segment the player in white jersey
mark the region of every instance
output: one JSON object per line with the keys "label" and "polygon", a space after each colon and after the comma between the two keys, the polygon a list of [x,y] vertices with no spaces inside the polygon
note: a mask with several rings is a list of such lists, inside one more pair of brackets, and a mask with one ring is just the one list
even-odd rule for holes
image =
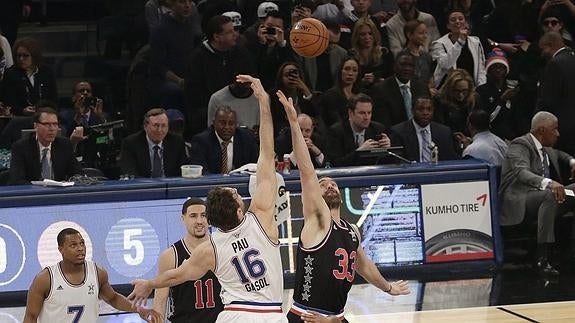
{"label": "player in white jersey", "polygon": [[[47,323],[93,323],[97,321],[99,308],[98,299],[102,299],[118,310],[129,312],[133,311],[130,302],[123,296],[114,291],[108,281],[107,272],[92,262],[85,259],[86,249],[84,240],[78,231],[70,227],[61,231],[57,236],[58,248],[64,259],[58,263],[43,270],[37,275],[32,283],[28,292],[24,323],[36,322]],[[148,322],[160,322],[160,316],[156,311],[139,307],[138,314]]]}
{"label": "player in white jersey", "polygon": [[177,285],[187,280],[198,279],[210,269],[215,273],[222,287],[222,299],[225,309],[219,314],[217,322],[239,322],[264,323],[287,322],[281,310],[283,283],[277,225],[274,216],[277,187],[276,181],[273,140],[273,128],[268,96],[258,79],[245,75],[238,75],[237,80],[243,83],[250,83],[260,107],[260,148],[256,174],[257,180],[256,191],[252,196],[249,210],[245,213],[245,207],[241,197],[233,187],[217,187],[208,192],[207,205],[207,214],[208,222],[218,229],[212,235],[210,242],[204,242],[195,249],[189,260],[178,268],[164,272],[151,280],[134,280],[134,291],[128,296],[137,306],[145,303],[152,289]]}

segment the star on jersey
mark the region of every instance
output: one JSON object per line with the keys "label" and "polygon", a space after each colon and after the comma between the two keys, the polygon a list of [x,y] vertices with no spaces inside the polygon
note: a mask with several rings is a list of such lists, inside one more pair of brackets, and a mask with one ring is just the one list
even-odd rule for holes
{"label": "star on jersey", "polygon": [[314,258],[309,255],[308,256],[304,258],[306,265],[304,266],[305,272],[306,273],[304,276],[305,282],[303,286],[304,292],[301,293],[302,300],[304,300],[308,301],[311,296],[311,281],[313,277],[312,275]]}
{"label": "star on jersey", "polygon": [[88,284],[88,294],[90,295],[94,294],[95,290],[94,289],[95,285],[94,284],[90,284],[89,286]]}
{"label": "star on jersey", "polygon": [[313,262],[314,258],[312,257],[310,256],[312,255],[309,255],[305,258],[304,259],[306,263],[306,265],[310,265],[311,266]]}
{"label": "star on jersey", "polygon": [[306,285],[311,284],[311,281],[313,277],[308,275],[306,275],[304,276],[305,282]]}
{"label": "star on jersey", "polygon": [[309,301],[309,299],[311,295],[309,293],[305,292],[303,293],[302,294],[302,299],[308,301]]}

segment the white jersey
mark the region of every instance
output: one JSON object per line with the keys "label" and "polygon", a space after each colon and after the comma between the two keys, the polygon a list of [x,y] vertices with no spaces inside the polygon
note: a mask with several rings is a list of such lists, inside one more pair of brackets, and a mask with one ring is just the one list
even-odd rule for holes
{"label": "white jersey", "polygon": [[48,297],[45,299],[42,309],[38,318],[38,323],[93,323],[97,321],[98,317],[99,304],[98,300],[99,292],[99,287],[97,273],[96,264],[90,261],[85,261],[85,277],[83,283],[76,285],[72,284],[65,278],[59,263],[48,268],[50,275],[50,289]]}
{"label": "white jersey", "polygon": [[228,311],[268,313],[278,313],[283,316],[281,308],[283,293],[283,275],[279,244],[270,240],[255,215],[248,211],[239,225],[235,228],[228,231],[216,230],[211,236],[211,240],[215,253],[215,273],[222,287],[221,297],[224,305],[224,311]]}

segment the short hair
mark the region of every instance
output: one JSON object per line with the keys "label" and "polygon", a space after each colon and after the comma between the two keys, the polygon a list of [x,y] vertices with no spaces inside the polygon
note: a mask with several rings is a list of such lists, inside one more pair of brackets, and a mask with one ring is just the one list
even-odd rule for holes
{"label": "short hair", "polygon": [[547,32],[539,39],[539,44],[545,45],[549,45],[554,47],[559,48],[564,46],[564,42],[562,37],[560,33],[552,31],[548,32]]}
{"label": "short hair", "polygon": [[465,14],[461,9],[457,8],[450,8],[452,9],[448,10],[447,15],[445,16],[447,19],[448,24],[449,22],[449,17],[454,13],[461,13],[464,17],[467,22],[467,18]]}
{"label": "short hair", "polygon": [[359,93],[351,98],[348,102],[348,110],[350,111],[354,111],[358,103],[371,103],[373,106],[373,101],[371,97],[368,95],[363,93]]}
{"label": "short hair", "polygon": [[548,124],[558,121],[557,117],[553,114],[549,112],[545,111],[541,111],[536,113],[533,117],[531,121],[531,130],[529,131],[533,132],[542,127],[545,126],[550,125]]}
{"label": "short hair", "polygon": [[231,108],[230,106],[224,105],[219,105],[221,106],[217,106],[217,107],[214,114],[214,120],[220,112],[226,114],[231,113],[237,116],[236,111]]}
{"label": "short hair", "polygon": [[431,96],[428,91],[424,91],[426,92],[416,93],[415,92],[412,98],[412,109],[414,109],[416,107],[417,103],[423,100],[429,100],[432,104],[433,106],[433,100]]}
{"label": "short hair", "polygon": [[58,233],[57,238],[57,242],[59,247],[63,246],[66,236],[77,234],[80,234],[80,232],[73,228],[65,228]]}
{"label": "short hair", "polygon": [[51,114],[58,116],[58,114],[56,110],[51,107],[46,107],[44,106],[37,109],[36,110],[33,117],[33,121],[36,123],[40,122],[40,118],[42,114],[42,113]]}
{"label": "short hair", "polygon": [[13,46],[13,57],[17,59],[17,49],[21,47],[26,48],[30,53],[33,65],[38,66],[43,63],[43,59],[42,48],[38,40],[34,38],[30,37],[25,37],[17,40]]}
{"label": "short hair", "polygon": [[73,94],[76,93],[77,86],[81,83],[86,83],[90,85],[91,88],[92,86],[91,82],[90,82],[86,80],[81,80],[73,84],[72,91]]}
{"label": "short hair", "polygon": [[191,197],[187,199],[182,206],[182,215],[186,214],[188,208],[193,205],[201,205],[206,206],[206,204],[202,199],[193,197]]}
{"label": "short hair", "polygon": [[167,113],[165,109],[157,107],[158,108],[153,108],[146,112],[145,116],[144,114],[144,119],[143,124],[145,125],[149,123],[150,117],[157,116],[162,114],[166,114],[167,116]]}
{"label": "short hair", "polygon": [[395,59],[394,64],[396,66],[400,65],[399,64],[400,59],[404,57],[408,57],[411,61],[415,63],[415,60],[413,56],[407,51],[402,51],[398,53]]}
{"label": "short hair", "polygon": [[479,109],[473,109],[470,113],[468,117],[468,123],[475,129],[479,131],[484,131],[489,130],[490,124],[490,115],[485,110]]}
{"label": "short hair", "polygon": [[237,210],[240,206],[233,196],[230,190],[224,187],[216,187],[209,191],[208,193],[206,205],[206,212],[208,223],[222,230],[226,230],[233,229],[238,223],[237,214]]}
{"label": "short hair", "polygon": [[232,22],[231,18],[227,16],[220,15],[216,15],[208,20],[208,23],[206,24],[205,33],[209,41],[211,41],[214,39],[214,35],[223,32],[223,25]]}

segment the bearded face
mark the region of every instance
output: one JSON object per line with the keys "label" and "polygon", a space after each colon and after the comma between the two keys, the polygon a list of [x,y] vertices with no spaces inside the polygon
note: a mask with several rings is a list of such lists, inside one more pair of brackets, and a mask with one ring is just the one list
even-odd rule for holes
{"label": "bearded face", "polygon": [[333,209],[338,209],[341,207],[342,201],[340,192],[336,182],[330,178],[326,177],[321,179],[320,180],[320,186],[322,190],[322,196],[330,210]]}

